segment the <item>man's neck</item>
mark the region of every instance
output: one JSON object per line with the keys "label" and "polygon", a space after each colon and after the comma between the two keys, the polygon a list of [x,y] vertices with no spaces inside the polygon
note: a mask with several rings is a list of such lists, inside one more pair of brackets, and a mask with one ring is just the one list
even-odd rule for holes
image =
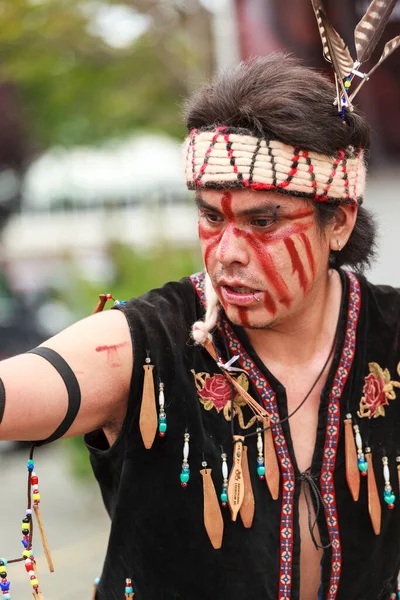
{"label": "man's neck", "polygon": [[331,348],[334,338],[341,306],[342,286],[339,273],[335,271],[330,271],[318,281],[317,281],[298,311],[288,319],[269,329],[262,330],[246,329],[251,344],[264,362],[290,366],[296,366],[307,365],[318,353],[325,354],[327,347]]}

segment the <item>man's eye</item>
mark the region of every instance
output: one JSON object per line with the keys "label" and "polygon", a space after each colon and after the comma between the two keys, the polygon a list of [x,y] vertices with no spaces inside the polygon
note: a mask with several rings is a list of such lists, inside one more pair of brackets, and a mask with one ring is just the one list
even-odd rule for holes
{"label": "man's eye", "polygon": [[214,223],[213,224],[222,222],[221,221],[221,217],[219,215],[212,213],[202,213],[201,216],[203,218],[210,223]]}
{"label": "man's eye", "polygon": [[252,225],[253,225],[260,228],[266,228],[270,226],[275,222],[275,218],[271,217],[267,218],[261,218],[252,220]]}

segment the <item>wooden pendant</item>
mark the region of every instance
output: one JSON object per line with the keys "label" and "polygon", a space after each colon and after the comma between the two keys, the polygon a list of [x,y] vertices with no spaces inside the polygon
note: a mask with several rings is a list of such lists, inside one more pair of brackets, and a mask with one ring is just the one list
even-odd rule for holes
{"label": "wooden pendant", "polygon": [[243,524],[245,528],[249,528],[252,526],[255,510],[255,503],[251,480],[251,479],[248,461],[248,450],[247,446],[243,446],[242,468],[243,472],[244,486],[244,497],[242,505],[240,509],[240,514]]}
{"label": "wooden pendant", "polygon": [[50,550],[44,530],[43,523],[41,517],[40,510],[38,505],[34,504],[33,506],[36,519],[39,529],[41,539],[46,559],[48,566],[50,572],[54,572],[54,567],[51,555]]}
{"label": "wooden pendant", "polygon": [[374,532],[377,535],[379,535],[381,530],[381,507],[380,500],[375,477],[372,458],[372,455],[368,447],[365,454],[368,466],[367,476],[368,478],[368,505],[370,517]]}
{"label": "wooden pendant", "polygon": [[353,432],[353,428],[351,416],[347,415],[347,417],[344,421],[345,435],[345,452],[346,474],[346,478],[349,489],[354,501],[358,501],[360,488],[360,473],[358,465],[356,445]]}
{"label": "wooden pendant", "polygon": [[262,422],[262,428],[265,429],[264,434],[264,453],[265,475],[265,479],[271,495],[274,500],[278,499],[279,495],[280,475],[279,467],[276,454],[272,431],[272,429],[267,429],[270,425],[270,421],[269,417],[263,417]]}
{"label": "wooden pendant", "polygon": [[233,436],[234,446],[232,467],[228,483],[227,495],[232,517],[232,521],[236,521],[240,509],[244,499],[244,479],[242,466],[243,448],[244,436]]}
{"label": "wooden pendant", "polygon": [[[143,365],[144,371],[144,379],[142,399],[139,422],[140,431],[145,448],[149,450],[152,446],[156,435],[158,424],[157,410],[153,374],[154,365],[149,364]],[[146,359],[148,362],[150,359]]]}
{"label": "wooden pendant", "polygon": [[214,549],[220,549],[222,545],[223,532],[224,528],[224,524],[220,506],[211,475],[212,471],[211,469],[206,468],[199,471],[203,478],[204,511],[204,524],[209,538]]}

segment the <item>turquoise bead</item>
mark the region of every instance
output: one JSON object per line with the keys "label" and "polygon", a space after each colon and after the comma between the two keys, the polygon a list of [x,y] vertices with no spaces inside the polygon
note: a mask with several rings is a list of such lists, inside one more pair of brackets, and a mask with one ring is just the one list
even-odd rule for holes
{"label": "turquoise bead", "polygon": [[187,483],[189,481],[189,477],[190,477],[189,473],[186,471],[187,472],[182,472],[180,475],[180,479],[182,483]]}
{"label": "turquoise bead", "polygon": [[388,504],[392,504],[394,503],[396,498],[394,494],[385,492],[384,497],[385,502]]}
{"label": "turquoise bead", "polygon": [[166,420],[166,416],[162,416],[164,417],[159,417],[159,422],[162,423],[162,422],[166,422],[167,418]]}
{"label": "turquoise bead", "polygon": [[133,592],[133,588],[131,587],[125,587],[125,593],[128,594],[132,594]]}
{"label": "turquoise bead", "polygon": [[3,600],[11,600],[11,595],[8,593],[4,594],[3,595]]}
{"label": "turquoise bead", "polygon": [[265,466],[264,466],[261,465],[257,467],[257,472],[259,476],[265,475]]}
{"label": "turquoise bead", "polygon": [[228,497],[226,492],[222,492],[220,497],[222,502],[226,502],[228,501]]}
{"label": "turquoise bead", "polygon": [[33,459],[29,459],[27,462],[27,466],[28,470],[33,470],[34,468],[34,461]]}
{"label": "turquoise bead", "polygon": [[182,471],[185,472],[190,473],[190,468],[188,464],[184,464],[182,468]]}
{"label": "turquoise bead", "polygon": [[361,461],[358,463],[358,467],[360,471],[364,472],[368,471],[368,463],[365,461]]}
{"label": "turquoise bead", "polygon": [[4,558],[0,558],[0,562],[2,563],[2,566],[7,566],[8,563],[6,559]]}
{"label": "turquoise bead", "polygon": [[165,433],[167,429],[167,424],[164,422],[160,422],[159,426],[159,430],[161,433]]}
{"label": "turquoise bead", "polygon": [[99,585],[100,581],[100,577],[96,577],[98,578],[95,578],[94,583],[95,585]]}

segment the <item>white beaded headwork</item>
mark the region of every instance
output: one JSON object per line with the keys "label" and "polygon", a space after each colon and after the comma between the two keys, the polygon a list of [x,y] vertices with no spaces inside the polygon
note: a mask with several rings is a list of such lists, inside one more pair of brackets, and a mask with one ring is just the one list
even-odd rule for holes
{"label": "white beaded headwork", "polygon": [[217,189],[230,188],[244,188],[267,191],[272,190],[291,195],[310,198],[316,202],[361,203],[364,195],[366,172],[363,150],[350,147],[337,151],[334,156],[327,156],[298,147],[284,144],[278,141],[255,137],[245,130],[220,126],[211,131],[192,130],[186,141],[186,161],[185,172],[188,189],[211,188]]}

